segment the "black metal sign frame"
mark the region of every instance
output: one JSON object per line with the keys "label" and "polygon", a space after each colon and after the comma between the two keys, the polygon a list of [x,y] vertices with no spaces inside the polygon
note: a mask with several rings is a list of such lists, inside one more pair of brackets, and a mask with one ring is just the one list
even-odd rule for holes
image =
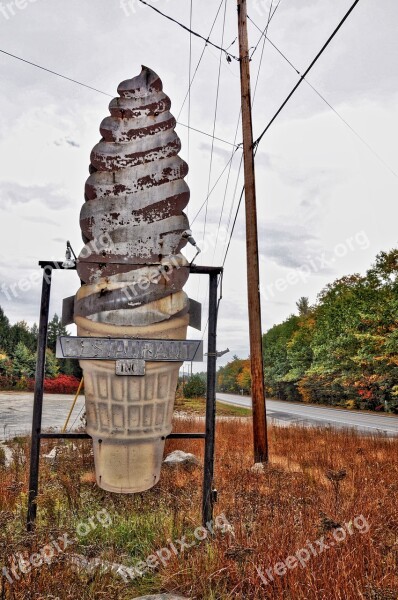
{"label": "black metal sign frame", "polygon": [[[218,302],[217,297],[218,281],[223,272],[223,268],[191,265],[190,274],[209,275],[209,309],[208,332],[207,373],[207,383],[205,433],[172,433],[166,438],[171,439],[204,439],[205,444],[204,453],[204,466],[202,500],[202,522],[204,526],[213,519],[213,506],[216,499],[216,493],[213,489],[214,469],[216,405],[215,398],[216,370],[216,346]],[[37,513],[37,499],[39,487],[40,449],[42,439],[91,439],[87,433],[42,433],[43,394],[44,388],[45,358],[48,329],[50,296],[53,269],[63,270],[62,262],[46,261],[40,261],[39,265],[43,270],[43,276],[40,311],[37,353],[36,376],[35,381],[32,426],[27,517],[27,530],[32,531],[34,527]]]}

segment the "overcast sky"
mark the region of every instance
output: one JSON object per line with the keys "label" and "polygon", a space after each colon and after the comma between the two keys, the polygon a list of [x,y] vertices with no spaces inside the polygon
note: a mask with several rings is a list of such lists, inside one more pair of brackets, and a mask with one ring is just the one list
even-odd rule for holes
{"label": "overcast sky", "polygon": [[[361,0],[307,79],[342,118],[364,139],[372,152],[305,82],[261,141],[256,160],[263,331],[297,311],[295,303],[300,296],[308,296],[312,304],[325,284],[347,273],[366,271],[377,253],[397,245],[398,131],[398,56],[396,38],[398,7],[396,0]],[[79,215],[90,152],[99,139],[99,124],[108,113],[109,97],[0,54],[1,91],[0,102],[0,226],[0,303],[12,322],[24,319],[30,324],[38,320],[40,293],[38,259],[63,259],[66,239],[70,240],[77,254],[81,247]],[[0,4],[1,49],[115,96],[118,82],[139,74],[141,63],[157,71],[172,102],[172,112],[182,124],[188,124],[188,100],[181,110],[189,81],[189,34],[136,0],[67,0],[16,0]],[[352,3],[346,0],[282,0],[269,26],[268,37],[302,73]],[[223,364],[234,355],[248,356],[244,210],[242,205],[226,264],[219,318],[218,348],[231,350],[219,363]],[[224,256],[229,216],[234,214],[242,183],[242,171],[237,179],[242,150],[235,151],[231,172],[227,169],[209,198],[205,239],[203,244],[205,207],[192,225],[195,239],[204,250],[197,263],[220,264]],[[267,41],[262,55],[261,41],[251,61],[252,92],[258,79],[253,111],[254,135],[258,136],[299,77]],[[210,137],[176,126],[182,142],[181,156],[189,163],[191,197],[188,214],[192,220],[231,157],[232,145],[215,140],[212,160]],[[190,125],[210,134],[213,130],[220,52],[207,45],[191,88]],[[239,62],[222,57],[215,136],[233,143],[240,109]],[[222,42],[224,4],[214,27],[210,40],[227,48],[237,38],[236,0],[227,0],[224,38]],[[192,28],[207,37],[219,4],[219,0],[193,0]],[[54,277],[51,311],[60,313],[62,298],[74,294],[80,285],[75,272],[57,272]],[[148,0],[153,6],[189,25],[190,0]],[[269,12],[270,0],[248,0],[248,15],[263,30]],[[207,281],[191,275],[186,292],[203,303],[207,293]],[[192,36],[191,73],[195,72],[205,42]],[[249,22],[250,45],[254,47],[259,39],[259,31]],[[202,334],[190,329],[189,336],[194,339]],[[238,54],[237,40],[229,51]],[[242,141],[239,127],[236,140]],[[192,247],[185,251],[192,258]]]}

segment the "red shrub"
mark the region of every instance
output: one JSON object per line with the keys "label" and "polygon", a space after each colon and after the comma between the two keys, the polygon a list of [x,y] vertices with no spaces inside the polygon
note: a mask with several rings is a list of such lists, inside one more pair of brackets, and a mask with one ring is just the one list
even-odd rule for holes
{"label": "red shrub", "polygon": [[[76,393],[80,382],[80,380],[74,376],[62,374],[53,379],[44,379],[44,392],[48,393],[69,394]],[[34,388],[35,379],[31,379],[29,382],[29,389],[31,392]]]}
{"label": "red shrub", "polygon": [[16,382],[15,380],[16,379],[11,376],[4,375],[0,375],[0,389],[3,390],[8,390],[12,389]]}

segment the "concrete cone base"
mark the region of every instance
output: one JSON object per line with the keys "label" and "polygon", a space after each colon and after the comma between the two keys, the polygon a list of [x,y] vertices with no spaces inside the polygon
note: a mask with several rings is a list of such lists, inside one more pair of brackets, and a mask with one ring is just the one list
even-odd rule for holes
{"label": "concrete cone base", "polygon": [[138,493],[149,489],[159,481],[165,441],[160,438],[149,441],[116,441],[93,438],[94,457],[96,468],[96,478],[98,486],[107,491],[118,493]]}
{"label": "concrete cone base", "polygon": [[[172,428],[172,419],[180,362],[146,362],[145,376],[116,376],[115,371],[115,362],[104,360],[83,360],[79,362],[83,370],[86,405],[87,433],[93,438],[95,467],[97,483],[102,489],[120,493],[135,493],[149,489],[159,480],[165,440]],[[143,327],[119,327],[93,322],[85,318],[75,318],[80,336],[116,337],[130,336],[157,339],[185,339],[189,316],[185,315],[159,324]]]}

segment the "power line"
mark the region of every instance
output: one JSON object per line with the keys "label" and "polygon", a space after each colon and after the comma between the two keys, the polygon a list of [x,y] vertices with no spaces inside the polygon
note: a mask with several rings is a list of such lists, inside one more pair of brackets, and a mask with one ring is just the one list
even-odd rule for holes
{"label": "power line", "polygon": [[[211,181],[212,168],[214,149],[214,137],[216,128],[216,124],[218,107],[219,93],[221,74],[221,57],[222,55],[220,51],[217,81],[216,93],[214,114],[213,123],[213,137],[211,147],[208,182],[206,203],[205,206],[205,214],[203,234],[203,241],[204,243],[207,222],[208,204],[208,198],[210,189]],[[224,2],[224,11],[223,26],[222,30],[221,45],[224,41],[225,26],[226,14],[226,0]]]}
{"label": "power line", "polygon": [[[215,244],[214,247],[212,261],[213,262],[215,257],[218,241],[222,218],[223,216],[225,203],[228,189],[229,183],[232,167],[233,159],[235,151],[233,150],[231,154],[231,159],[229,163],[229,167],[224,192],[221,210],[218,225]],[[234,142],[236,142],[240,121],[241,115],[241,111],[240,109],[235,131]]]}
{"label": "power line", "polygon": [[[299,82],[294,87],[280,107],[261,134],[253,144],[254,150],[254,155],[256,154],[259,146],[259,142],[288,102],[309,72],[342,26],[357,4],[358,4],[359,0],[355,0],[354,2],[343,18],[335,29],[304,73],[300,78]],[[223,265],[224,266],[229,250],[239,211],[244,191],[244,185],[242,189],[231,232],[226,251],[224,256]]]}
{"label": "power line", "polygon": [[239,181],[241,171],[243,163],[243,154],[242,152],[239,164],[238,171],[234,188],[233,197],[228,217],[227,226],[227,234],[229,231],[231,222],[232,214],[235,202],[236,195]]}
{"label": "power line", "polygon": [[[271,45],[305,82],[322,100],[351,131],[368,149],[396,178],[398,175],[374,149],[350,124],[315,87],[314,85],[309,82],[279,48],[264,34],[264,44],[266,39]],[[248,18],[259,31],[260,29],[249,16]]]}
{"label": "power line", "polygon": [[210,39],[205,37],[189,28],[172,17],[164,13],[155,7],[151,5],[144,0],[138,0],[143,4],[149,7],[156,12],[172,22],[173,22],[191,34],[203,40],[208,44],[214,47],[224,53],[229,61],[232,59],[239,61],[239,58],[232,54],[222,47],[210,41]]}
{"label": "power line", "polygon": [[0,52],[13,58],[30,65],[42,70],[59,77],[67,80],[83,87],[90,89],[99,93],[113,98],[114,96],[98,89],[76,80],[54,71],[32,62],[1,49],[0,48]]}
{"label": "power line", "polygon": [[[276,6],[273,12],[272,11],[273,4],[273,0],[271,0],[271,1],[268,18],[267,23],[261,35],[250,56],[250,61],[256,51],[259,44],[261,40],[264,35],[266,36],[268,31],[269,25],[276,12],[280,5],[282,1],[283,0],[279,0],[278,4]],[[255,27],[261,31],[257,26]],[[250,18],[249,20],[254,24],[251,20]]]}
{"label": "power line", "polygon": [[245,187],[243,185],[241,192],[238,204],[233,223],[230,236],[226,250],[223,261],[222,266],[224,267],[229,250],[234,231],[238,215],[242,200],[244,192]]}
{"label": "power line", "polygon": [[261,67],[264,53],[265,45],[265,41],[267,38],[268,29],[271,21],[282,0],[279,1],[273,12],[272,11],[273,4],[273,0],[271,1],[268,18],[266,25],[263,31],[262,31],[255,25],[261,33],[261,35],[257,43],[255,48],[252,53],[250,59],[251,59],[258,46],[261,39],[263,36],[263,42],[257,74],[253,95],[252,102],[252,109],[253,107],[255,98],[258,84]]}
{"label": "power line", "polygon": [[[272,13],[273,1],[272,0],[270,6],[268,18],[266,26],[251,56],[253,56],[254,52],[257,48],[259,42],[264,35],[264,38],[260,58],[252,100],[252,107],[254,104],[261,67],[264,53],[266,36],[270,22],[274,15],[282,0],[279,1],[273,12]],[[226,196],[232,164],[232,160],[231,159],[223,200],[218,226],[215,246],[213,254],[213,261],[215,255],[223,212]],[[233,195],[230,212],[228,217],[227,232],[228,232],[233,209],[240,172],[242,164],[243,155],[242,154],[238,172],[237,179]],[[237,126],[235,133],[234,141],[235,143],[237,135],[241,114],[241,109],[240,111]],[[234,228],[236,219],[235,219],[233,227]],[[240,206],[240,200],[239,204],[238,211]],[[223,264],[225,263],[225,256]]]}
{"label": "power line", "polygon": [[201,130],[188,125],[180,122],[181,121],[177,121],[177,124],[183,127],[185,127],[191,130],[196,132],[201,133],[201,134],[229,145],[237,148],[239,145],[234,142],[230,142],[228,141]]}
{"label": "power line", "polygon": [[[189,83],[188,90],[185,96],[179,112],[177,117],[177,121],[181,114],[187,98],[190,93],[191,88],[199,67],[201,63],[203,56],[207,46],[207,43],[205,43],[203,48],[192,78]],[[208,35],[210,37],[216,22],[222,5],[224,0],[221,0],[214,19]]]}
{"label": "power line", "polygon": [[259,143],[272,124],[301,84],[306,76],[318,60],[333,39],[355,7],[358,4],[359,0],[355,0],[354,2],[343,18],[330,36],[320,50],[304,73],[304,74],[300,76],[300,79],[291,91],[280,107],[274,115],[271,120],[260,135],[254,142],[253,146],[257,147]]}
{"label": "power line", "polygon": [[[207,192],[207,196],[205,206],[205,214],[203,230],[203,234],[202,247],[204,243],[206,232],[208,209],[208,200],[211,182],[212,169],[214,149],[214,137],[216,128],[219,94],[221,75],[221,64],[222,52],[220,51],[218,68],[217,81],[215,103],[213,123],[213,137],[211,147],[208,181]],[[224,0],[224,10],[222,30],[221,39],[221,47],[224,43],[225,28],[226,16],[226,12],[227,0]],[[199,301],[199,295],[201,279],[199,278],[198,284],[197,295]]]}
{"label": "power line", "polygon": [[[27,60],[23,58],[10,53],[4,50],[0,49],[0,53],[4,54],[29,65],[44,71],[71,82],[79,85],[101,94],[109,97],[114,98],[115,96],[98,89],[57,72]],[[233,147],[235,144],[221,138],[212,135],[199,129],[183,123],[177,121],[178,125],[182,126],[201,134],[215,139],[219,141],[227,144]]]}
{"label": "power line", "polygon": [[[192,35],[190,32],[189,39],[189,57],[188,80],[188,86],[189,84],[188,91],[189,94],[188,99],[188,124],[187,147],[187,161],[189,165],[190,159],[190,128],[191,106],[191,88],[190,84],[191,80],[192,56]],[[190,25],[190,29],[192,29],[193,0],[190,0],[189,21]],[[188,174],[187,181],[189,181],[189,172]],[[187,216],[189,209],[187,205]]]}
{"label": "power line", "polygon": [[[195,215],[191,222],[190,223],[191,227],[203,209],[206,203],[222,177],[222,176],[230,164],[233,158],[234,157],[232,155],[229,159],[213,186]],[[237,150],[239,149],[240,145],[237,145],[234,151],[233,155],[234,155]]]}
{"label": "power line", "polygon": [[[252,105],[253,107],[256,94],[259,78],[264,53],[265,45],[265,41],[267,38],[267,34],[270,23],[276,12],[282,0],[280,0],[272,12],[273,0],[271,0],[270,8],[266,25],[250,57],[250,60],[257,49],[262,37],[263,39],[264,37],[260,58],[253,95],[252,100]],[[224,267],[234,231],[244,192],[244,187],[243,185],[241,192],[230,235],[227,246],[226,248],[222,265]],[[233,207],[235,199],[243,158],[242,154],[239,167],[232,201],[229,215],[228,217],[227,230],[228,232],[232,215]]]}

